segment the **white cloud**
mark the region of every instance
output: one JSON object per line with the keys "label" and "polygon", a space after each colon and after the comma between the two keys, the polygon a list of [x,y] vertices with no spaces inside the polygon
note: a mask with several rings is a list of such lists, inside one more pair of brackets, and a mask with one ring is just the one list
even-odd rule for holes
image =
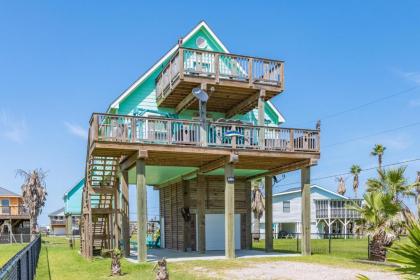
{"label": "white cloud", "polygon": [[86,129],[79,125],[67,122],[64,123],[70,133],[78,137],[83,139],[87,139],[88,137],[88,133]]}
{"label": "white cloud", "polygon": [[407,80],[415,83],[416,84],[420,85],[420,72],[415,72],[417,71],[412,72],[409,72],[399,71],[402,76]]}
{"label": "white cloud", "polygon": [[4,111],[0,111],[0,136],[9,140],[13,142],[21,144],[24,140],[25,136],[26,136],[27,128],[26,122],[24,118],[18,119],[17,119],[6,112]]}

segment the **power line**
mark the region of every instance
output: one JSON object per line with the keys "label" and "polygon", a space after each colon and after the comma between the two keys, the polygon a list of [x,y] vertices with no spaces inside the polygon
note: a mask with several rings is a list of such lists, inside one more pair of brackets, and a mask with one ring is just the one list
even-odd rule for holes
{"label": "power line", "polygon": [[[346,172],[344,173],[331,175],[315,178],[310,179],[313,181],[315,181],[322,180],[331,178],[335,178],[341,176],[349,175],[352,173],[350,172]],[[381,166],[383,167],[387,167],[396,165],[400,165],[417,161],[420,161],[420,157],[418,158],[413,159],[397,162],[388,164]],[[290,183],[279,185],[274,185],[275,188],[279,187],[293,185],[302,183],[299,181],[297,182]],[[375,167],[366,168],[361,170],[361,172],[364,172],[372,170],[379,168],[375,166]]]}
{"label": "power line", "polygon": [[399,127],[389,129],[381,131],[371,134],[354,138],[340,142],[339,142],[324,146],[323,148],[326,148],[335,146],[364,139],[379,135],[395,131],[406,128],[415,126],[420,125],[420,122],[417,122],[413,123]]}
{"label": "power line", "polygon": [[[376,99],[373,100],[353,107],[348,108],[348,109],[327,115],[318,119],[321,120],[321,121],[327,119],[333,118],[349,112],[355,111],[373,104],[378,103],[391,98],[410,92],[414,91],[414,90],[419,88],[420,86],[416,85],[418,86],[411,87],[407,89],[399,91],[395,93]],[[310,121],[306,122],[309,123],[309,122]]]}

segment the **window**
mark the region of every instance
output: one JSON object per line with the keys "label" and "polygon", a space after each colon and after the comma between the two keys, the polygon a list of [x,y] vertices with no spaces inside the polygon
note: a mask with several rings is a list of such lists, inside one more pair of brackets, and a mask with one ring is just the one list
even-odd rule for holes
{"label": "window", "polygon": [[290,213],[290,201],[283,201],[283,213]]}
{"label": "window", "polygon": [[10,203],[9,199],[5,199],[1,200],[1,206],[0,213],[6,214],[10,214]]}

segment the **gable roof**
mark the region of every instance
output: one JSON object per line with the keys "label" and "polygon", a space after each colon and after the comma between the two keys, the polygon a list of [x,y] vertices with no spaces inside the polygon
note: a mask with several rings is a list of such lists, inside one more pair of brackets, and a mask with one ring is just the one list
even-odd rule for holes
{"label": "gable roof", "polygon": [[[107,111],[108,112],[119,107],[119,103],[123,100],[144,81],[159,67],[168,59],[179,49],[179,45],[177,43],[150,68],[133,83],[117,98],[116,98],[108,108]],[[202,28],[206,29],[216,42],[222,49],[225,53],[230,53],[226,47],[213,31],[203,19],[195,28],[190,31],[187,35],[182,38],[183,42],[185,42],[191,38],[194,34]],[[267,103],[270,108],[277,116],[280,123],[284,123],[285,119],[275,106],[269,100],[265,103]]]}
{"label": "gable roof", "polygon": [[[322,187],[318,185],[314,184],[315,185],[311,185],[311,189],[315,188],[326,192],[338,197],[342,199],[350,199],[346,197],[337,193]],[[301,192],[301,188],[299,187],[294,187],[272,195],[275,196],[281,196],[293,193],[299,193]]]}
{"label": "gable roof", "polygon": [[[112,103],[108,109],[108,112],[112,108],[118,108],[119,103],[126,97],[139,85],[157,69],[160,65],[171,56],[178,50],[179,46],[180,45],[176,44],[150,68],[141,76],[127,89]],[[207,24],[205,21],[201,21],[199,24],[184,37],[181,40],[186,41],[192,37],[200,28],[204,27],[226,53],[229,53],[228,49],[224,45],[216,35]]]}
{"label": "gable roof", "polygon": [[48,215],[49,217],[53,216],[57,216],[62,213],[63,213],[63,217],[64,215],[64,208],[65,207],[61,208],[53,212]]}
{"label": "gable roof", "polygon": [[7,196],[20,197],[22,196],[18,194],[8,190],[4,188],[0,187],[0,196]]}
{"label": "gable roof", "polygon": [[63,198],[65,199],[68,195],[74,191],[75,191],[81,187],[84,186],[85,180],[85,178],[82,178],[79,182],[72,187],[67,190],[64,194]]}

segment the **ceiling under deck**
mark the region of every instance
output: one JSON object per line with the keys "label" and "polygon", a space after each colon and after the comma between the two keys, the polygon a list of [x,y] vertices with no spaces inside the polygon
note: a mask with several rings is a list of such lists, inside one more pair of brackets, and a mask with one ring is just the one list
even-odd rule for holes
{"label": "ceiling under deck", "polygon": [[[172,179],[199,171],[209,175],[224,175],[223,167],[234,151],[230,149],[201,147],[170,145],[158,145],[110,143],[95,143],[93,150],[93,155],[100,156],[111,154],[117,156],[116,152],[120,153],[119,156],[128,156],[122,164],[129,168],[129,180],[130,184],[135,184],[136,180],[135,173],[135,161],[139,150],[147,151],[146,166],[146,182],[150,185],[158,185],[166,182]],[[261,174],[286,172],[300,168],[313,160],[319,159],[319,153],[266,151],[256,150],[241,150],[239,149],[234,152],[238,156],[238,161],[234,164],[235,168],[235,176],[253,177]]]}
{"label": "ceiling under deck", "polygon": [[[240,109],[237,113],[240,114],[245,114],[257,106],[258,96],[260,89],[255,87],[241,87],[225,86],[218,84],[208,84],[206,92],[209,94],[209,99],[207,103],[207,111],[212,112],[217,112],[226,113],[238,106],[244,101],[249,100],[250,102],[245,106]],[[163,99],[159,105],[159,107],[171,108],[175,108],[191,93],[193,88],[200,87],[200,83],[187,81],[183,80],[178,82],[167,96]],[[265,96],[265,101],[280,93],[277,91],[266,91]],[[187,109],[198,110],[198,102],[195,100],[183,109]]]}
{"label": "ceiling under deck", "polygon": [[[155,185],[159,185],[166,182],[191,173],[194,171],[198,170],[198,168],[190,167],[166,166],[146,166],[146,184],[154,186]],[[266,172],[266,170],[254,170],[238,169],[234,169],[234,175],[240,177],[245,177],[254,176]],[[136,171],[135,166],[129,170],[129,184],[136,184]],[[224,175],[224,168],[220,168],[207,173],[207,175],[218,176]],[[196,176],[194,173],[189,179],[195,178]]]}

